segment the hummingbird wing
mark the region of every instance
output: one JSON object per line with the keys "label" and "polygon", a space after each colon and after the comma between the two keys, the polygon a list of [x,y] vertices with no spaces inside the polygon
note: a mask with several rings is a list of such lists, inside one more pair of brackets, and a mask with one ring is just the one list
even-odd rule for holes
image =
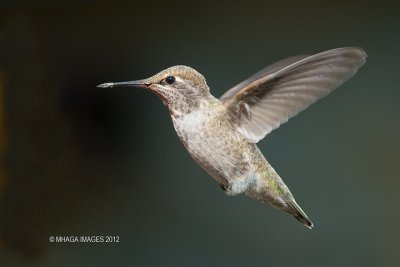
{"label": "hummingbird wing", "polygon": [[251,142],[256,143],[281,125],[316,101],[332,91],[356,73],[359,68],[365,63],[367,56],[363,49],[359,48],[348,47],[335,49],[309,56],[299,56],[282,60],[264,69],[227,91],[220,99],[227,110],[228,115],[236,125],[239,132],[245,136]]}
{"label": "hummingbird wing", "polygon": [[220,97],[220,101],[224,102],[225,101],[233,96],[239,91],[248,85],[258,80],[279,70],[287,66],[296,62],[309,56],[310,55],[299,55],[301,56],[296,56],[287,58],[274,63],[266,67],[255,74],[254,74],[242,82],[238,84],[231,88],[227,91]]}

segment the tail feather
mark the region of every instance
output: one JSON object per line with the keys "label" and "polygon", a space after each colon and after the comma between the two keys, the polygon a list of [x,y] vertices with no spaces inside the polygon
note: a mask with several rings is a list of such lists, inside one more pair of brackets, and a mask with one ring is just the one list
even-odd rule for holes
{"label": "tail feather", "polygon": [[313,224],[312,222],[305,213],[300,207],[293,199],[292,201],[291,201],[287,203],[291,209],[289,212],[289,213],[293,214],[296,219],[302,223],[308,228],[311,229],[313,228]]}
{"label": "tail feather", "polygon": [[277,209],[284,211],[289,214],[293,215],[294,217],[308,228],[311,229],[313,228],[313,224],[305,213],[296,202],[293,197],[289,191],[287,191],[287,195],[284,197],[274,195],[269,191],[265,190],[260,192],[255,190],[251,190],[246,192],[246,196],[247,195],[264,203],[268,204]]}

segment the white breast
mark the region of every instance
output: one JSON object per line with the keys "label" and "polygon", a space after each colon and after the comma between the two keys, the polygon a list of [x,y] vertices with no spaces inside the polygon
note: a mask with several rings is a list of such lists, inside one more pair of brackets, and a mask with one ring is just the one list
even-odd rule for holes
{"label": "white breast", "polygon": [[206,108],[201,108],[188,114],[182,115],[177,118],[173,117],[172,118],[175,129],[179,136],[180,137],[186,137],[185,139],[190,136],[191,137],[198,135],[201,131],[202,129],[207,123],[210,117],[210,111]]}

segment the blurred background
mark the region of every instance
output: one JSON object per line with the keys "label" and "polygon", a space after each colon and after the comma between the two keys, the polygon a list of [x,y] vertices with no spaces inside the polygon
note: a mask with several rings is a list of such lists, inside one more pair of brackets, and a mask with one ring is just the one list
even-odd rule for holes
{"label": "blurred background", "polygon": [[[399,177],[400,123],[399,57],[400,35],[398,7],[381,0],[377,3],[342,1],[326,2],[274,1],[214,2],[162,1],[97,2],[83,1],[4,1],[0,2],[0,149],[2,158],[0,172],[0,266],[332,266],[399,266],[400,210]],[[243,196],[227,197],[213,180],[189,156],[177,137],[166,109],[158,98],[148,92],[127,88],[109,90],[94,87],[101,82],[133,80],[148,77],[163,69],[176,64],[189,65],[204,74],[213,94],[217,96],[267,65],[289,56],[315,53],[343,46],[362,46],[369,55],[366,65],[349,81],[336,91],[269,135],[259,146],[267,158],[288,185],[299,203],[314,222],[316,228],[308,230],[290,216]],[[118,235],[120,243],[49,243],[49,236]]]}

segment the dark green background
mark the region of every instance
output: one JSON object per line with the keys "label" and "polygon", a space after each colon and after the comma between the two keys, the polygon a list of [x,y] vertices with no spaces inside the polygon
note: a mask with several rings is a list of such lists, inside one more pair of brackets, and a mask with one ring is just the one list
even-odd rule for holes
{"label": "dark green background", "polygon": [[[399,266],[400,211],[399,207],[400,95],[399,85],[400,9],[384,0],[371,5],[365,1],[355,2],[246,1],[241,3],[150,1],[120,3],[116,1],[101,2],[71,1],[55,4],[51,1],[2,1],[0,8],[0,79],[4,102],[5,136],[4,174],[6,185],[1,189],[0,232],[0,266]],[[265,66],[288,56],[318,52],[344,46],[361,46],[369,53],[367,64],[348,82],[335,92],[275,131],[258,145],[290,188],[299,203],[315,223],[315,228],[309,231],[290,216],[243,196],[226,197],[216,184],[189,156],[175,134],[168,112],[157,97],[147,92],[133,89],[96,89],[98,83],[145,78],[167,67],[178,64],[189,65],[205,75],[212,92],[217,96]],[[48,241],[50,235],[119,235],[120,244],[56,244]]]}

